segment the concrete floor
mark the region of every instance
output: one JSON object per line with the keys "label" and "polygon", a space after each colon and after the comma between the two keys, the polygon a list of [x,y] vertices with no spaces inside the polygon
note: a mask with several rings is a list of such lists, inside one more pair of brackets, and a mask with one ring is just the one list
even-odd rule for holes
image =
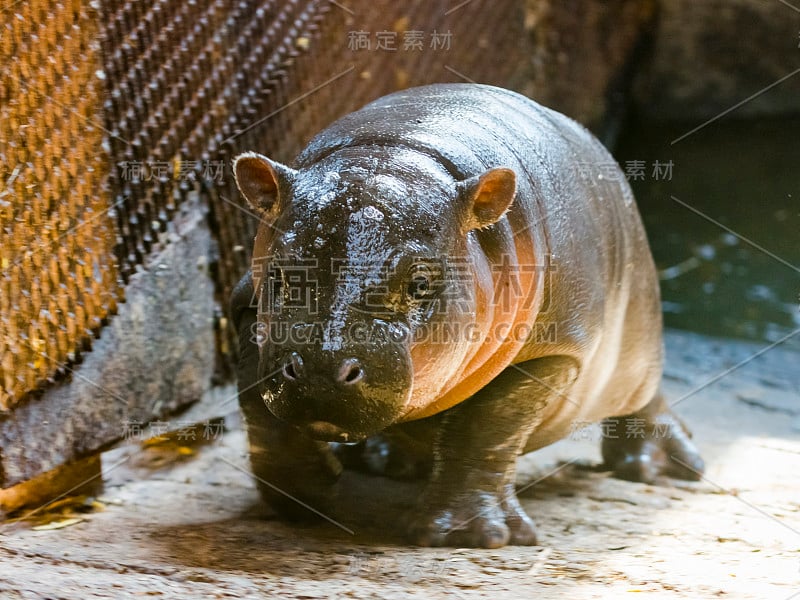
{"label": "concrete floor", "polygon": [[690,426],[708,464],[706,479],[694,484],[673,482],[665,488],[621,481],[583,467],[599,461],[598,429],[520,459],[518,485],[523,505],[537,522],[541,546],[494,550],[413,548],[404,543],[398,515],[411,506],[420,489],[413,485],[346,472],[334,518],[343,528],[327,522],[311,527],[296,527],[276,521],[261,505],[247,470],[244,436],[230,389],[220,389],[204,416],[224,416],[226,430],[196,428],[196,443],[182,440],[158,444],[127,443],[103,455],[105,490],[96,498],[78,498],[39,509],[23,520],[0,523],[0,598],[371,598],[624,597],[633,592],[649,598],[800,598],[800,334],[723,375],[767,346],[670,331],[667,335],[666,393],[673,402],[700,388],[677,404],[677,410]]}

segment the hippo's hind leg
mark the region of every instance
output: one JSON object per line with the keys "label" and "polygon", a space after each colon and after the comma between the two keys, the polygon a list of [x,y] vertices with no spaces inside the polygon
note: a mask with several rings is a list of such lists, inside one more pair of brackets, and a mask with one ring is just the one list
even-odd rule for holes
{"label": "hippo's hind leg", "polygon": [[257,311],[249,305],[252,293],[248,276],[237,286],[232,299],[232,316],[239,335],[240,352],[237,373],[240,406],[246,422],[251,468],[261,496],[282,516],[292,519],[316,518],[315,510],[323,510],[332,499],[333,485],[341,473],[341,465],[331,451],[327,443],[311,440],[292,427],[280,421],[269,412],[261,397],[258,379],[258,347],[253,337],[253,327],[257,320]]}
{"label": "hippo's hind leg", "polygon": [[499,547],[507,544],[532,545],[536,543],[535,526],[517,500],[515,490],[516,461],[529,436],[540,421],[541,408],[568,389],[577,375],[576,361],[567,357],[555,356],[533,360],[507,369],[468,400],[444,412],[434,445],[432,474],[419,506],[420,512],[411,524],[411,532],[415,542],[425,546],[466,546]]}
{"label": "hippo's hind leg", "polygon": [[660,476],[665,476],[688,480],[699,480],[704,470],[704,462],[691,438],[691,434],[681,420],[672,412],[660,392],[644,408],[630,415],[605,419],[602,452],[605,467],[613,471],[616,477],[632,481],[654,483]]}

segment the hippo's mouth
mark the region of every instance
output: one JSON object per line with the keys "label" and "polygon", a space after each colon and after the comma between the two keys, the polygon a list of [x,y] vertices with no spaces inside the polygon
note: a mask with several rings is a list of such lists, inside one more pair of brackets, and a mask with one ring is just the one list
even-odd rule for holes
{"label": "hippo's mouth", "polygon": [[355,443],[361,441],[365,437],[348,432],[334,424],[326,421],[314,421],[297,427],[307,436],[316,440],[329,442],[350,443]]}

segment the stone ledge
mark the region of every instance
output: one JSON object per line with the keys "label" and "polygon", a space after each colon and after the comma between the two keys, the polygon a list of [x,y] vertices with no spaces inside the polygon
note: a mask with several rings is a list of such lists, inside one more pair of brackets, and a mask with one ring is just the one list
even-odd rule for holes
{"label": "stone ledge", "polygon": [[143,268],[131,277],[126,290],[126,300],[95,342],[93,348],[73,370],[69,379],[45,390],[41,397],[19,406],[0,420],[0,487],[9,487],[98,451],[123,437],[128,424],[159,419],[200,398],[209,388],[215,360],[214,323],[214,290],[208,267],[213,242],[205,218],[205,208],[196,197],[182,207],[165,239],[163,249],[153,254]]}
{"label": "stone ledge", "polygon": [[[63,465],[6,489],[0,489],[0,519],[5,513],[9,513],[23,507],[45,506],[50,502],[62,496],[97,493],[102,487],[101,456],[97,454]],[[31,514],[38,509],[33,508]]]}

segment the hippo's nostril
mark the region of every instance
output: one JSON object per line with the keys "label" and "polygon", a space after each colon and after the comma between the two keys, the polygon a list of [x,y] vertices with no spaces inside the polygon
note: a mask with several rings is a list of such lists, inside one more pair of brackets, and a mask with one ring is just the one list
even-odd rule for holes
{"label": "hippo's nostril", "polygon": [[364,377],[364,372],[358,360],[354,358],[350,358],[345,360],[342,364],[337,379],[338,381],[346,385],[351,385],[356,383]]}
{"label": "hippo's nostril", "polygon": [[293,381],[298,379],[302,373],[303,363],[302,359],[298,353],[293,352],[285,358],[282,368],[282,373],[287,380]]}

